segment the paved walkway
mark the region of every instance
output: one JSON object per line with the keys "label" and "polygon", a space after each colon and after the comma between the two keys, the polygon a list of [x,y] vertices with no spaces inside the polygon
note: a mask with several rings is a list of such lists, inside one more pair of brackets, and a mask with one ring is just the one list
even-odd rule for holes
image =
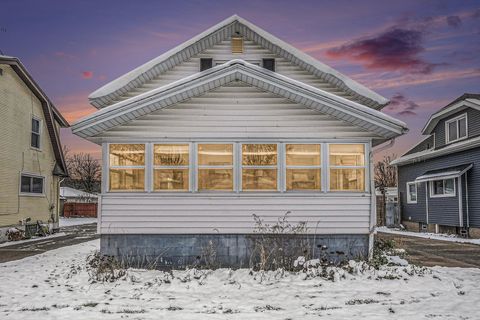
{"label": "paved walkway", "polygon": [[436,240],[400,235],[377,232],[377,237],[381,239],[395,239],[396,247],[405,249],[407,253],[406,259],[411,263],[422,266],[435,266],[458,267],[471,267],[480,268],[480,245],[460,243]]}
{"label": "paved walkway", "polygon": [[60,228],[60,232],[66,233],[64,236],[49,238],[48,237],[34,241],[16,244],[13,241],[12,245],[5,247],[0,247],[0,263],[21,259],[30,256],[36,255],[47,251],[88,241],[98,238],[97,232],[97,227],[96,222],[92,224],[79,225]]}

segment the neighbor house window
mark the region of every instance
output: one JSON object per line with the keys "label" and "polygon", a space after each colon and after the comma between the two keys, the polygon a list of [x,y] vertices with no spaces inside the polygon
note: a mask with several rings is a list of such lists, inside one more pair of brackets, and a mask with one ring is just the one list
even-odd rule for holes
{"label": "neighbor house window", "polygon": [[35,148],[40,149],[40,139],[41,135],[40,134],[41,122],[40,120],[36,118],[32,118],[31,129],[31,147]]}
{"label": "neighbor house window", "polygon": [[211,58],[201,58],[200,61],[200,71],[203,71],[212,68],[213,64],[213,59]]}
{"label": "neighbor house window", "polygon": [[21,184],[20,189],[21,193],[26,194],[43,194],[44,184],[44,177],[27,175],[23,174],[21,176]]}
{"label": "neighbor house window", "polygon": [[417,203],[417,184],[414,182],[408,182],[407,185],[407,203],[413,203],[411,204]]}
{"label": "neighbor house window", "polygon": [[210,190],[233,191],[233,144],[198,144],[198,191]]}
{"label": "neighbor house window", "polygon": [[232,53],[236,54],[243,53],[244,49],[243,47],[244,43],[243,38],[240,36],[233,36],[231,39],[231,45]]}
{"label": "neighbor house window", "polygon": [[329,177],[330,181],[329,185],[331,191],[365,191],[365,174],[366,170],[365,151],[365,144],[329,144]]}
{"label": "neighbor house window", "polygon": [[154,179],[153,179],[155,191],[189,191],[189,144],[155,144],[154,147]]}
{"label": "neighbor house window", "polygon": [[145,144],[110,144],[109,149],[109,190],[114,191],[145,191]]}
{"label": "neighbor house window", "polygon": [[295,190],[321,190],[321,144],[286,144],[286,191]]}
{"label": "neighbor house window", "polygon": [[446,130],[446,139],[447,143],[448,143],[464,139],[467,137],[467,118],[466,114],[460,116],[445,122]]}
{"label": "neighbor house window", "polygon": [[242,144],[242,191],[252,191],[256,190],[265,191],[277,191],[277,165],[278,161],[277,144]]}
{"label": "neighbor house window", "polygon": [[275,71],[275,59],[269,59],[265,58],[267,59],[262,59],[262,64],[263,68],[273,71]]}
{"label": "neighbor house window", "polygon": [[442,180],[435,180],[430,182],[430,196],[433,197],[454,197],[455,195],[455,180],[453,179],[444,179]]}

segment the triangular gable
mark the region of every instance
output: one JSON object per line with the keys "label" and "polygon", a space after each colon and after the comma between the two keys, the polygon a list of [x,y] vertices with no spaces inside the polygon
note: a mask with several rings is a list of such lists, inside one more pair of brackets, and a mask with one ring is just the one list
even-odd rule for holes
{"label": "triangular gable", "polygon": [[191,76],[162,87],[118,103],[100,110],[89,116],[80,120],[72,126],[72,132],[84,138],[93,137],[116,126],[121,125],[157,110],[168,107],[232,82],[238,80],[272,93],[281,96],[315,110],[364,129],[387,139],[400,135],[407,131],[406,125],[402,122],[380,112],[343,98],[259,67],[241,60],[233,60],[229,62]]}
{"label": "triangular gable", "polygon": [[180,45],[109,83],[92,93],[89,97],[90,103],[95,107],[100,108],[110,105],[120,97],[169,70],[175,66],[208,48],[230,37],[237,31],[249,39],[254,41],[274,53],[287,59],[296,65],[347,93],[360,103],[378,109],[389,103],[387,99],[313,58],[244,19],[234,15]]}

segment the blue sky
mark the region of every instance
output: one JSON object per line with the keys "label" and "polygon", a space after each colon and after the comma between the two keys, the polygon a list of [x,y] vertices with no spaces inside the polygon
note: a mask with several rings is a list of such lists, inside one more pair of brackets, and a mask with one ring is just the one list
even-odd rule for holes
{"label": "blue sky", "polygon": [[[410,133],[399,139],[396,145],[384,153],[400,154],[419,139],[421,129],[430,114],[465,92],[480,93],[480,1],[470,1],[244,1],[39,1],[3,0],[0,15],[0,50],[5,54],[19,57],[45,91],[70,122],[95,110],[88,103],[87,94],[108,82],[155,57],[235,13],[241,16],[392,100],[392,104],[383,110],[406,122],[410,128]],[[99,147],[74,136],[64,128],[61,139],[75,152],[90,152],[99,158]]]}

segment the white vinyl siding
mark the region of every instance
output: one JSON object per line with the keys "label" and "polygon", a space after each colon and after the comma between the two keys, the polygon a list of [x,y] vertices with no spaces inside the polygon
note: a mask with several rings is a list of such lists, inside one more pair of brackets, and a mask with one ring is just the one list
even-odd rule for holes
{"label": "white vinyl siding", "polygon": [[252,233],[254,225],[253,214],[260,216],[266,223],[273,224],[289,210],[289,222],[308,221],[308,233],[329,234],[365,234],[369,232],[369,227],[371,208],[371,197],[359,195],[339,195],[307,196],[279,194],[241,195],[226,195],[196,194],[190,197],[160,194],[128,194],[124,195],[110,194],[104,194],[101,201],[100,232],[104,234],[153,234],[238,233]]}

